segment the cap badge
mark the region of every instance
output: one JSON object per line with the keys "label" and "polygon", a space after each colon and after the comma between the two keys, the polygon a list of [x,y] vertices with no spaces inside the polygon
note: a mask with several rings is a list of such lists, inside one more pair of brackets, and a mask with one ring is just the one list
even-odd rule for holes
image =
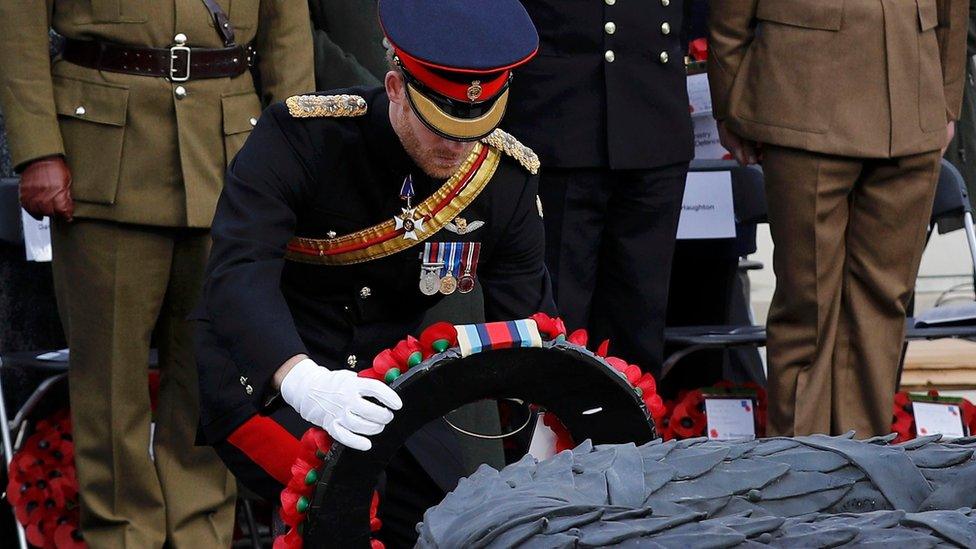
{"label": "cap badge", "polygon": [[483,94],[483,89],[479,80],[474,80],[467,91],[467,96],[471,101],[475,101]]}

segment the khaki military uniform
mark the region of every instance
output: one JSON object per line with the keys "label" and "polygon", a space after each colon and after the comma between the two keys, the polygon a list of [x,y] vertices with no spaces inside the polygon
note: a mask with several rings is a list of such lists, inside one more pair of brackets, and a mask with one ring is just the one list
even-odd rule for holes
{"label": "khaki military uniform", "polygon": [[[222,185],[224,170],[248,136],[265,103],[313,88],[312,52],[307,4],[298,0],[216,0],[232,22],[238,45],[254,44],[261,96],[249,72],[233,77],[174,82],[169,79],[96,70],[48,56],[48,27],[68,38],[167,49],[183,33],[188,47],[225,48],[203,0],[51,0],[0,3],[0,92],[15,165],[20,168],[41,157],[64,154],[72,173],[76,221],[53,223],[54,269],[60,310],[71,348],[69,381],[85,539],[92,547],[228,547],[233,523],[234,483],[211,450],[193,447],[198,413],[197,379],[186,316],[196,300],[209,247],[208,230]],[[146,370],[151,337],[159,347],[162,381],[152,434]],[[150,458],[149,441],[153,440],[154,460]]]}
{"label": "khaki military uniform", "polygon": [[740,136],[762,143],[777,284],[769,316],[769,433],[776,435],[855,431],[861,436],[888,434],[907,304],[913,292],[939,171],[940,150],[946,143],[946,122],[958,118],[962,95],[968,4],[967,0],[712,0],[711,7],[709,76],[715,116]]}

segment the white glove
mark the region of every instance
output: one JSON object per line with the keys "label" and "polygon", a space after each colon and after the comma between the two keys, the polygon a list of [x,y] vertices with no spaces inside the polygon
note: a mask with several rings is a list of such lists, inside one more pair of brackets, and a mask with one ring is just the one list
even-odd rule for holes
{"label": "white glove", "polygon": [[[398,394],[384,383],[373,379],[358,377],[354,372],[346,370],[332,371],[320,366],[310,359],[304,359],[295,365],[284,378],[280,387],[282,398],[306,420],[324,429],[337,441],[348,447],[364,451],[371,449],[371,441],[364,437],[379,434],[394,417],[391,410],[399,410],[403,404]],[[366,396],[377,398],[387,409],[365,399]]]}

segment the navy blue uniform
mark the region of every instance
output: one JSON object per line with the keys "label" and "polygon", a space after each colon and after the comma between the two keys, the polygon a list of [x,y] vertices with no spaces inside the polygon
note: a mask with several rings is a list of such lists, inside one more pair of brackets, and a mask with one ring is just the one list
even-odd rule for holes
{"label": "navy blue uniform", "polygon": [[611,339],[611,352],[658,374],[662,362],[663,330],[675,236],[688,164],[694,153],[684,62],[684,31],[688,5],[681,0],[524,0],[524,4],[540,35],[540,54],[520,69],[511,86],[511,105],[504,124],[539,154],[543,168],[539,191],[546,214],[547,258],[557,302],[569,329],[587,328],[596,340]]}
{"label": "navy blue uniform", "polygon": [[[264,113],[242,151],[231,164],[213,225],[213,245],[202,302],[195,315],[199,321],[197,348],[200,375],[202,439],[230,451],[224,441],[261,411],[269,414],[295,436],[309,427],[288,405],[276,405],[270,378],[286,360],[303,352],[327,369],[367,369],[375,355],[416,330],[424,313],[444,296],[424,296],[419,289],[422,244],[380,259],[344,266],[315,265],[286,260],[286,246],[293,237],[324,239],[349,234],[393,218],[404,205],[399,195],[405,176],[413,177],[418,202],[444,184],[425,175],[405,152],[389,121],[389,101],[383,88],[336,91],[364,97],[369,110],[363,116],[343,118],[293,118],[284,104],[273,105]],[[467,232],[440,230],[426,242],[479,242],[481,246],[477,275],[484,294],[486,320],[522,319],[538,311],[555,312],[545,265],[543,224],[537,204],[537,179],[512,157],[505,155],[482,193],[460,214],[467,222]],[[434,443],[442,463],[432,464],[421,448],[412,453],[440,487],[455,481],[459,472],[445,470],[453,461]],[[274,498],[280,485],[266,476],[258,492]],[[229,465],[241,477],[241,463]]]}

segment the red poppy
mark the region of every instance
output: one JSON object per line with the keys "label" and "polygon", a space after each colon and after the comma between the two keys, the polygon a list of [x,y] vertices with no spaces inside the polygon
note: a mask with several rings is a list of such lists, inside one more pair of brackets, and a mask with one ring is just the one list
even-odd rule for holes
{"label": "red poppy", "polygon": [[577,329],[568,336],[567,341],[570,343],[586,348],[589,338],[587,330],[583,329]]}
{"label": "red poppy", "polygon": [[637,381],[635,385],[641,389],[644,395],[651,394],[656,394],[657,387],[655,378],[650,373],[644,373]]}
{"label": "red poppy", "polygon": [[452,324],[445,322],[438,322],[425,329],[421,335],[419,341],[425,357],[426,358],[436,353],[457,345],[457,330]]}
{"label": "red poppy", "polygon": [[637,381],[642,377],[642,373],[639,367],[635,365],[629,365],[624,368],[623,372],[631,385],[636,385]]}
{"label": "red poppy", "polygon": [[283,536],[279,536],[274,540],[273,549],[301,549],[303,546],[303,540],[297,528],[293,527]]}
{"label": "red poppy", "polygon": [[706,61],[708,57],[708,45],[707,38],[702,37],[692,41],[689,44],[689,56],[696,61]]}
{"label": "red poppy", "polygon": [[555,339],[561,335],[565,336],[566,330],[564,323],[560,318],[554,318],[540,312],[533,315],[529,318],[536,322],[539,331],[545,338],[550,340]]}
{"label": "red poppy", "polygon": [[282,505],[280,515],[285,524],[294,527],[298,525],[304,518],[304,513],[300,513],[297,508],[299,500],[303,496],[287,488],[281,492],[280,500]]}
{"label": "red poppy", "polygon": [[398,368],[401,366],[397,361],[391,349],[385,349],[378,354],[374,359],[372,365],[373,369],[378,374],[380,379],[385,376],[388,370],[392,368]]}
{"label": "red poppy", "polygon": [[407,338],[401,341],[392,349],[392,353],[397,365],[401,372],[406,372],[408,368],[415,366],[421,361],[423,355],[419,341],[412,336],[408,336]]}
{"label": "red poppy", "polygon": [[66,523],[59,525],[54,532],[54,545],[59,549],[83,549],[87,547],[84,541],[80,531],[77,526],[77,522],[72,524]]}

